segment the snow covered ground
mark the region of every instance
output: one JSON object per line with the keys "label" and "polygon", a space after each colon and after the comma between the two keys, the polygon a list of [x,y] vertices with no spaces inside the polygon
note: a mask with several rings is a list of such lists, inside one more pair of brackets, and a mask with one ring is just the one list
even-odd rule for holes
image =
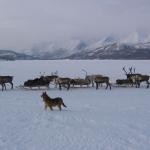
{"label": "snow covered ground", "polygon": [[[150,90],[143,87],[139,89],[133,88],[114,88],[110,91],[103,88],[96,90],[93,88],[79,88],[59,91],[58,89],[51,87],[52,88],[46,92],[52,97],[61,96],[68,108],[63,108],[62,112],[58,111],[57,107],[54,111],[47,110],[45,112],[41,97],[42,90],[25,90],[16,88],[13,90],[9,90],[2,92],[0,90],[0,150],[78,150],[150,150]],[[110,76],[113,83],[118,78],[126,78],[121,69],[124,66],[128,67],[131,66],[136,67],[137,72],[141,72],[150,75],[150,61],[133,61],[117,60],[119,61],[108,60],[98,61],[100,60],[86,61],[81,61],[61,60],[59,61],[16,61],[12,62],[8,61],[0,61],[0,74],[7,75],[14,75],[14,82],[15,86],[22,84],[25,80],[39,76],[40,72],[48,74],[57,70],[60,76],[79,77],[86,77],[82,69],[86,69],[89,74],[96,73],[104,74]]]}

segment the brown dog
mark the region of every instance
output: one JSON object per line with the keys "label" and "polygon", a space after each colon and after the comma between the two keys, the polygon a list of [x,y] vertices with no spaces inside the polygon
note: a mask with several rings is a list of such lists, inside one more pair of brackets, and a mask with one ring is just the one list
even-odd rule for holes
{"label": "brown dog", "polygon": [[45,106],[45,110],[46,110],[48,106],[52,111],[53,109],[53,107],[57,106],[61,112],[61,105],[65,107],[67,107],[63,102],[63,101],[61,97],[51,98],[48,96],[46,92],[43,92],[41,96],[43,99]]}

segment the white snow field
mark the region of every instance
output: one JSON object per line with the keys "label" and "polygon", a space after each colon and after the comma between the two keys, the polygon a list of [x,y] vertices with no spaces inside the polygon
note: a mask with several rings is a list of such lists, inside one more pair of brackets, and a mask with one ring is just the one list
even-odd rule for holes
{"label": "white snow field", "polygon": [[60,76],[75,77],[85,77],[85,73],[80,70],[86,69],[89,74],[98,73],[107,75],[111,77],[111,82],[114,82],[118,78],[126,78],[121,68],[124,66],[128,67],[132,65],[139,72],[150,75],[150,61],[130,61],[120,60],[116,61],[110,60],[88,60],[86,61],[57,60],[53,61],[0,61],[0,75],[13,75],[15,87],[14,90],[10,90],[9,84],[7,87],[8,91],[0,92],[0,150],[150,150],[150,89],[146,89],[144,85],[140,88],[134,88],[120,87],[122,88],[113,87],[111,91],[107,90],[103,87],[97,90],[94,88],[77,88],[68,90],[64,89],[60,91],[52,86],[47,92],[50,97],[62,97],[67,107],[60,112],[56,107],[53,111],[47,110],[46,112],[40,95],[44,90],[28,90],[16,88],[17,85],[23,84],[24,81],[31,78],[39,77],[40,72],[48,74],[57,70]]}

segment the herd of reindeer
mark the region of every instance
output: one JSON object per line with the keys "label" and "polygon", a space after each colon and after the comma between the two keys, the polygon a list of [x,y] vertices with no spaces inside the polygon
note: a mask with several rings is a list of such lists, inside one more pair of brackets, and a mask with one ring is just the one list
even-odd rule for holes
{"label": "herd of reindeer", "polygon": [[[110,82],[110,78],[107,76],[106,76],[99,74],[88,75],[86,70],[83,70],[86,74],[85,78],[78,78],[60,77],[56,74],[52,74],[48,76],[45,76],[43,75],[38,78],[28,80],[24,82],[23,88],[27,88],[31,89],[35,87],[39,88],[44,86],[45,87],[48,89],[50,88],[50,84],[53,84],[61,90],[63,89],[61,88],[66,88],[68,91],[72,86],[72,88],[77,86],[81,87],[84,86],[88,87],[91,85],[92,87],[96,87],[96,89],[97,89],[104,84],[106,84],[106,89],[108,89],[109,87],[110,91],[113,84],[111,83]],[[149,75],[145,75],[138,73],[135,72],[135,68],[131,67],[129,67],[129,69],[128,73],[124,66],[122,69],[124,72],[126,76],[126,79],[117,79],[115,84],[118,86],[122,86],[122,85],[134,87],[139,88],[142,82],[144,82],[146,83],[146,87],[149,88],[149,80],[150,76]],[[5,90],[6,90],[6,85],[8,82],[11,86],[11,89],[13,89],[13,76],[0,76],[0,84],[2,87],[2,91]]]}

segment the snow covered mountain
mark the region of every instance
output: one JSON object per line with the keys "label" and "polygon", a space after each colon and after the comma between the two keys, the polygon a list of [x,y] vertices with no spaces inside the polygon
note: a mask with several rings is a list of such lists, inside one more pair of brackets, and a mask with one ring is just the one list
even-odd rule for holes
{"label": "snow covered mountain", "polygon": [[150,59],[150,36],[148,36],[145,38],[141,36],[137,33],[133,33],[122,39],[118,40],[114,40],[114,38],[105,38],[88,47],[85,51],[84,49],[83,51],[72,55],[67,58],[72,59]]}
{"label": "snow covered mountain", "polygon": [[150,59],[150,37],[149,35],[145,37],[136,32],[132,33],[127,36],[120,39],[118,39],[115,37],[111,36],[105,37],[90,43],[90,45],[88,42],[84,42],[81,40],[72,40],[60,42],[52,42],[39,44],[35,46],[34,47],[31,52],[32,55],[41,59],[62,59],[66,58],[73,59]]}
{"label": "snow covered mountain", "polygon": [[39,43],[35,45],[34,46],[31,50],[25,51],[22,53],[18,53],[11,51],[6,50],[0,51],[0,59],[6,59],[10,60],[19,59],[150,59],[150,35],[144,36],[136,32],[134,32],[120,39],[113,36],[109,36],[94,40],[85,41],[76,39],[69,40],[67,41],[51,42]]}
{"label": "snow covered mountain", "polygon": [[23,60],[36,59],[35,57],[22,53],[18,53],[12,50],[0,50],[0,60]]}
{"label": "snow covered mountain", "polygon": [[80,52],[87,46],[86,43],[80,40],[71,40],[67,41],[59,42],[54,42],[42,43],[38,44],[33,47],[31,51],[31,55],[36,56],[34,57],[39,57],[41,59],[58,59],[66,57],[72,55],[72,54]]}

